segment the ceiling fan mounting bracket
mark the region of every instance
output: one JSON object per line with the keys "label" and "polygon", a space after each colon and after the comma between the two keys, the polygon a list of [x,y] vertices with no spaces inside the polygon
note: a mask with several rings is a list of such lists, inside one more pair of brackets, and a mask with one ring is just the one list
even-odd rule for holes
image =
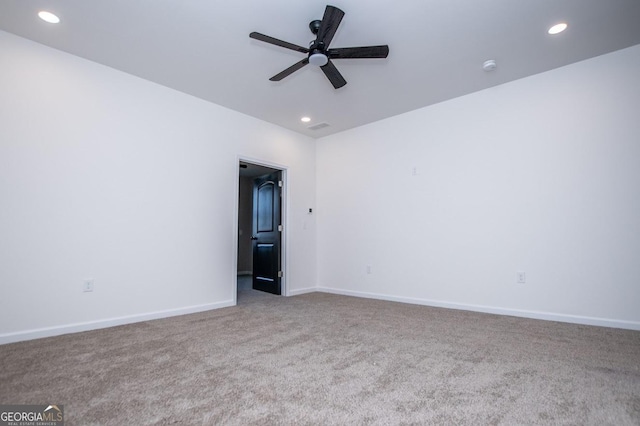
{"label": "ceiling fan mounting bracket", "polygon": [[309,23],[309,27],[311,31],[314,35],[318,35],[317,34],[321,25],[322,20],[314,20]]}

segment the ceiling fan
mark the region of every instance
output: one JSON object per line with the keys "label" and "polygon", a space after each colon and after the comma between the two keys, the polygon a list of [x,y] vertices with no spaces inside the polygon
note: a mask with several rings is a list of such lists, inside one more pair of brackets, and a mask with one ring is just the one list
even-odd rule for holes
{"label": "ceiling fan", "polygon": [[386,58],[389,51],[388,45],[339,48],[328,48],[344,15],[343,11],[336,7],[327,5],[322,20],[314,20],[308,25],[311,31],[317,38],[310,42],[309,48],[304,47],[290,43],[256,32],[250,34],[251,38],[307,54],[307,57],[269,79],[272,81],[279,81],[310,63],[320,67],[335,89],[342,87],[347,83],[333,63],[331,59],[374,58]]}

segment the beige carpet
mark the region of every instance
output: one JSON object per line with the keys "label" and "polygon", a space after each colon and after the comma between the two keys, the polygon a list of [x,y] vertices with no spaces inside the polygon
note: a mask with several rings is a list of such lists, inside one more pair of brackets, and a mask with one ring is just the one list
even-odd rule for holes
{"label": "beige carpet", "polygon": [[523,319],[317,293],[287,298],[243,291],[237,307],[83,333],[0,346],[0,403],[64,404],[67,425],[218,424],[232,425],[299,424],[436,424],[507,425],[537,424],[570,425],[640,425],[640,332]]}

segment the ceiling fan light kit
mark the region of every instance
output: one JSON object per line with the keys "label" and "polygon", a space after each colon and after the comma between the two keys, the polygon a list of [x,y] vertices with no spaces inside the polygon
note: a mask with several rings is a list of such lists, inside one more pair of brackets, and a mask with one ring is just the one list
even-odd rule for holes
{"label": "ceiling fan light kit", "polygon": [[388,45],[339,48],[328,48],[344,15],[343,11],[333,6],[327,5],[322,20],[315,20],[310,22],[309,27],[311,31],[316,37],[307,48],[280,40],[257,32],[249,33],[251,38],[307,54],[307,57],[298,62],[281,72],[270,78],[271,81],[279,81],[310,63],[320,67],[335,89],[342,87],[347,83],[333,63],[333,59],[387,58],[389,50]]}
{"label": "ceiling fan light kit", "polygon": [[313,65],[320,66],[320,67],[326,65],[328,62],[328,57],[323,53],[318,51],[309,55],[309,63]]}

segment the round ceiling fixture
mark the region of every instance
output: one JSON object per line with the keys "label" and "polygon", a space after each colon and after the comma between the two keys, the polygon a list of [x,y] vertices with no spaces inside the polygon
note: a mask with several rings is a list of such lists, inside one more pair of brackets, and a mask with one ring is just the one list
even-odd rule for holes
{"label": "round ceiling fixture", "polygon": [[496,69],[497,65],[495,60],[488,60],[483,63],[483,70],[487,72],[488,72],[492,71]]}
{"label": "round ceiling fixture", "polygon": [[323,66],[327,64],[328,62],[328,57],[323,53],[319,51],[312,53],[309,57],[309,62],[313,65],[319,66]]}
{"label": "round ceiling fixture", "polygon": [[56,24],[60,22],[60,21],[59,17],[52,13],[47,11],[40,11],[38,14],[39,17],[46,22]]}
{"label": "round ceiling fixture", "polygon": [[564,31],[568,26],[566,23],[562,22],[552,26],[552,27],[549,28],[548,33],[548,34],[553,35],[558,34]]}
{"label": "round ceiling fixture", "polygon": [[304,117],[302,117],[301,120],[302,122],[307,123],[311,121],[311,118],[306,116]]}

